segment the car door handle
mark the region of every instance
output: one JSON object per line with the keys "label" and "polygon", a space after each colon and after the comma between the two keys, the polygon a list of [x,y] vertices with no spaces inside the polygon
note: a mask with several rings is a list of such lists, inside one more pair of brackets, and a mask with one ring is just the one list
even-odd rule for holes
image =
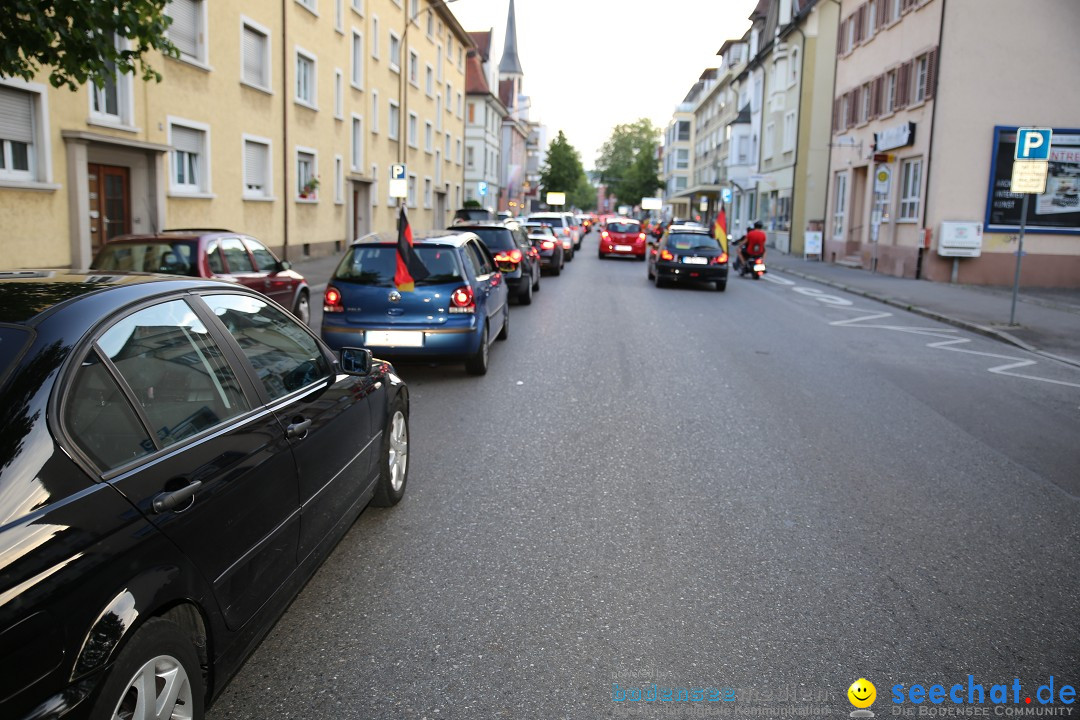
{"label": "car door handle", "polygon": [[155,513],[162,513],[170,511],[189,503],[193,502],[195,493],[202,483],[202,481],[194,481],[182,488],[174,491],[159,493],[152,501],[152,508]]}
{"label": "car door handle", "polygon": [[305,437],[312,423],[312,419],[307,419],[300,422],[293,423],[287,426],[287,436],[290,438],[296,438],[301,439]]}

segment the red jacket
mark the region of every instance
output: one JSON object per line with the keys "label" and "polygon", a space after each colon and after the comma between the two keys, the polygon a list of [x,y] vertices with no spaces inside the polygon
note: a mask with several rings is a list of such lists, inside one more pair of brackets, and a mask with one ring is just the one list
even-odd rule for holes
{"label": "red jacket", "polygon": [[767,237],[765,232],[760,229],[750,229],[746,235],[745,248],[744,252],[749,256],[759,256],[764,254]]}

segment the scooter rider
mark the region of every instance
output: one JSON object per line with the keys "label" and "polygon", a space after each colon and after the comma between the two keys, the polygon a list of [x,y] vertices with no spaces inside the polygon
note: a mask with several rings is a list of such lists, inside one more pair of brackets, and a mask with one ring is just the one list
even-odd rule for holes
{"label": "scooter rider", "polygon": [[766,251],[766,246],[767,236],[763,229],[763,225],[761,221],[755,221],[752,227],[743,238],[738,241],[739,246],[739,258],[741,267],[746,267],[749,257],[756,257],[764,259]]}

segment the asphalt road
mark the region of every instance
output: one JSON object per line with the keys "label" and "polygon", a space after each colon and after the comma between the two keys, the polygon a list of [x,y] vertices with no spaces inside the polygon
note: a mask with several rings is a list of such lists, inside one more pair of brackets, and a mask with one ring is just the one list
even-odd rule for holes
{"label": "asphalt road", "polygon": [[[468,377],[460,367],[400,366],[412,389],[411,464],[407,497],[396,509],[368,509],[220,698],[209,718],[588,718],[729,712],[731,717],[806,711],[840,717],[851,711],[845,689],[860,676],[877,685],[877,715],[891,714],[890,687],[900,684],[1006,683],[1019,678],[1027,695],[1046,680],[1080,685],[1080,371],[896,310],[794,278],[731,279],[727,290],[651,287],[642,262],[596,259],[594,234],[560,278],[545,277],[532,306],[512,308],[510,340],[495,346],[486,378]],[[616,703],[619,690],[657,686],[733,688],[734,702]]]}

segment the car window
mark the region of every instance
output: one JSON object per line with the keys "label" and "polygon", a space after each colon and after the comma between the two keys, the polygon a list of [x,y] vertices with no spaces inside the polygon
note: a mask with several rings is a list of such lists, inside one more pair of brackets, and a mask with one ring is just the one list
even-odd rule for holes
{"label": "car window", "polygon": [[221,245],[229,273],[248,273],[253,272],[253,268],[250,257],[247,253],[241,241],[237,238],[228,238],[221,241]]}
{"label": "car window", "polygon": [[[397,247],[379,246],[359,246],[351,249],[342,260],[334,274],[334,279],[355,284],[393,287],[397,258]],[[445,284],[460,280],[463,276],[456,258],[456,252],[450,247],[433,245],[431,246],[414,246],[414,250],[429,273],[428,277],[415,283],[417,287]]]}
{"label": "car window", "polygon": [[161,273],[192,276],[198,275],[194,244],[190,242],[150,242],[146,243],[125,243],[107,244],[93,260],[92,269],[107,271],[128,271]]}
{"label": "car window", "polygon": [[636,223],[621,222],[608,223],[607,228],[610,232],[625,233],[636,233],[640,231],[640,225]]}
{"label": "car window", "polygon": [[509,228],[496,228],[476,227],[469,230],[478,235],[486,246],[493,251],[514,249],[515,244],[512,232]]}
{"label": "car window", "polygon": [[668,247],[680,250],[686,250],[698,248],[721,249],[716,239],[704,233],[673,233],[668,236],[667,243]]}
{"label": "car window", "polygon": [[278,271],[278,260],[263,244],[250,238],[244,238],[244,244],[251,253],[254,259],[257,271],[270,273]]}
{"label": "car window", "polygon": [[211,272],[215,274],[223,274],[226,272],[223,261],[219,241],[214,241],[210,243],[207,252],[207,260]]}
{"label": "car window", "polygon": [[305,331],[295,319],[265,302],[253,297],[233,294],[203,296],[204,300],[236,340],[262,382],[272,401],[330,375],[330,366],[313,337]]}
{"label": "car window", "polygon": [[111,360],[139,402],[153,432],[163,446],[174,444],[250,409],[250,405],[220,348],[188,304],[181,300],[173,300],[140,310],[117,322],[99,338],[97,344],[104,356]]}
{"label": "car window", "polygon": [[470,241],[466,244],[475,252],[479,261],[481,270],[480,275],[487,275],[496,271],[490,255],[481,245],[474,241]]}

